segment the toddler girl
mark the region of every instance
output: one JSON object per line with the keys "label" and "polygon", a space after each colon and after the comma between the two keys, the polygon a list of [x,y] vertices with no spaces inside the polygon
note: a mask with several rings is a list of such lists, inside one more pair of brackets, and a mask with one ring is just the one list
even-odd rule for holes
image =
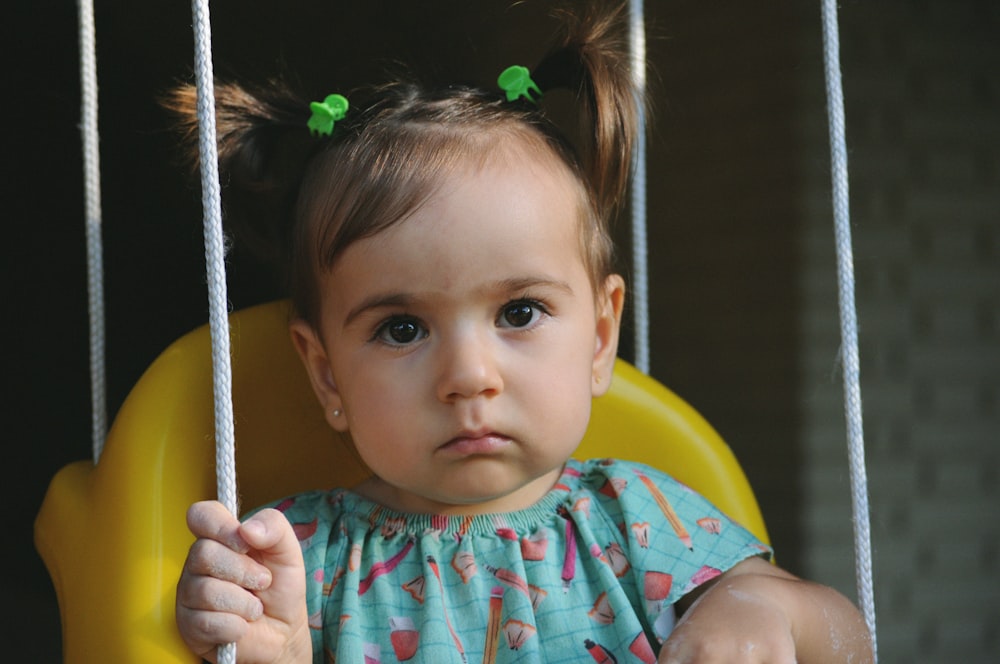
{"label": "toddler girl", "polygon": [[[239,522],[216,503],[198,503],[189,511],[189,526],[196,537],[178,586],[176,620],[191,650],[211,660],[217,644],[234,640],[243,662],[581,662],[753,662],[864,661],[871,656],[866,630],[854,606],[830,589],[799,580],[767,562],[770,550],[700,497],[654,469],[623,461],[570,459],[587,428],[592,399],[607,391],[612,375],[624,298],[624,280],[613,272],[608,225],[625,189],[638,105],[620,36],[620,10],[591,8],[569,21],[565,39],[533,72],[515,66],[502,74],[503,93],[456,87],[433,91],[405,82],[306,105],[280,90],[254,94],[232,85],[218,87],[221,158],[235,198],[229,214],[253,221],[267,215],[288,220],[291,292],[296,313],[290,332],[330,426],[349,435],[373,475],[355,488],[300,493]],[[586,108],[589,140],[582,161],[538,107],[540,93],[560,86],[577,91]],[[193,122],[192,92],[179,92],[173,104]]]}

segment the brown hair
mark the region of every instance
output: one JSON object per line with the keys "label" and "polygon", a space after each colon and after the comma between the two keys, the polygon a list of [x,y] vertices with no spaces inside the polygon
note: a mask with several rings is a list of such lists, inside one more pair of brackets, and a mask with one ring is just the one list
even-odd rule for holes
{"label": "brown hair", "polygon": [[[287,267],[289,289],[297,314],[316,327],[319,320],[319,278],[350,243],[376,234],[411,214],[461,161],[489,151],[483,149],[501,137],[520,139],[526,147],[546,150],[568,169],[582,192],[581,244],[584,261],[596,285],[612,271],[613,258],[608,226],[624,195],[638,120],[638,104],[625,41],[623,5],[584,3],[558,13],[565,28],[556,46],[531,73],[543,91],[564,87],[575,93],[584,113],[582,159],[541,108],[526,100],[507,102],[500,93],[459,86],[431,90],[413,82],[395,82],[348,94],[352,108],[327,139],[312,138],[307,133],[308,104],[277,81],[255,91],[229,82],[216,87],[217,126],[221,169],[226,175],[226,215],[245,239]],[[194,92],[189,86],[176,90],[165,104],[178,113],[192,147],[196,123]]]}

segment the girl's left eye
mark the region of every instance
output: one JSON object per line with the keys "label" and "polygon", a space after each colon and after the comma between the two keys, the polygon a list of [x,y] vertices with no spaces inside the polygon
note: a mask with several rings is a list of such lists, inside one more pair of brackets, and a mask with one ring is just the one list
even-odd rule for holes
{"label": "girl's left eye", "polygon": [[522,328],[526,327],[537,321],[544,311],[540,304],[536,302],[522,300],[506,304],[501,312],[498,323],[501,327]]}

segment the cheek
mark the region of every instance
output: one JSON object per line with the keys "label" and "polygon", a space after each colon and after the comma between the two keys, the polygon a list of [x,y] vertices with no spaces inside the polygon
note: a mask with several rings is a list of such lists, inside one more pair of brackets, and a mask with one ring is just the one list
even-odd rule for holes
{"label": "cheek", "polygon": [[349,433],[356,450],[367,466],[381,475],[387,460],[396,458],[405,453],[405,448],[398,444],[404,433],[395,429],[399,422],[405,423],[407,416],[397,411],[390,413],[388,408],[383,409],[376,404],[372,404],[365,401],[354,401],[353,405],[345,403],[348,420]]}
{"label": "cheek", "polygon": [[581,442],[587,430],[590,418],[592,399],[589,390],[575,390],[571,393],[563,392],[557,396],[550,397],[549,408],[544,412],[538,414],[535,421],[541,423],[544,440],[551,453],[560,456],[570,456]]}
{"label": "cheek", "polygon": [[583,348],[565,348],[549,356],[549,361],[528,374],[528,379],[532,384],[532,391],[539,404],[545,404],[546,413],[543,417],[559,420],[561,426],[573,425],[581,419],[584,429],[589,418],[592,395],[591,388],[592,364]]}
{"label": "cheek", "polygon": [[393,428],[407,427],[411,423],[421,389],[413,380],[417,372],[404,371],[386,375],[370,362],[363,367],[352,367],[348,373],[354,377],[341,389],[345,410],[348,414],[352,432],[356,436],[382,438],[393,433]]}

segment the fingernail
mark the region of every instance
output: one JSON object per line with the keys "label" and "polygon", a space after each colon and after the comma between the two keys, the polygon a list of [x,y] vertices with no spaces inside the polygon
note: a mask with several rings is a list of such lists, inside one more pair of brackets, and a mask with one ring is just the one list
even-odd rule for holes
{"label": "fingernail", "polygon": [[246,577],[245,587],[250,590],[262,590],[268,588],[270,581],[270,574],[266,572],[260,572],[262,573],[252,574]]}
{"label": "fingernail", "polygon": [[258,521],[251,520],[244,523],[243,525],[244,531],[249,533],[256,537],[262,536],[266,531],[264,526],[265,525]]}

